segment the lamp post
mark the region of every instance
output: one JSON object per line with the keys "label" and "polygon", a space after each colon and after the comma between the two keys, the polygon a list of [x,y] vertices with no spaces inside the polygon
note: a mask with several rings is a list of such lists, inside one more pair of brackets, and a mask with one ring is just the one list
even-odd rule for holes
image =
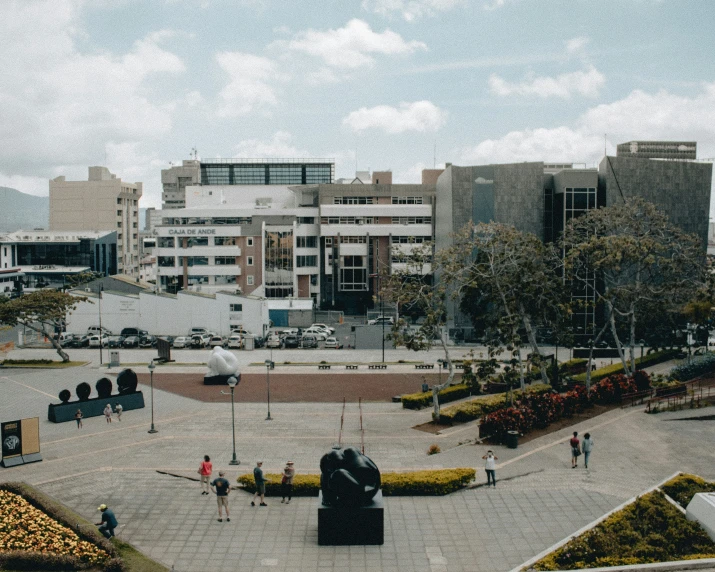
{"label": "lamp post", "polygon": [[438,383],[441,387],[441,382],[442,370],[443,362],[444,360],[440,358],[437,361],[439,368],[439,381]]}
{"label": "lamp post", "polygon": [[101,282],[98,289],[98,303],[99,325],[99,349],[100,367],[103,363],[102,349],[103,343],[103,334],[101,316],[101,306],[102,292],[103,288]]}
{"label": "lamp post", "polygon": [[[235,388],[239,380],[234,376],[230,376],[227,380],[230,390],[232,410],[232,427],[233,445],[233,449],[232,460],[228,463],[231,465],[239,465],[240,463],[236,456],[235,424],[234,394]],[[226,392],[221,391],[222,395]]]}
{"label": "lamp post", "polygon": [[270,409],[270,371],[274,366],[274,362],[271,360],[265,360],[265,363],[267,370],[267,416],[265,420],[274,420],[271,416]]}
{"label": "lamp post", "polygon": [[154,420],[154,410],[153,387],[153,374],[155,367],[156,367],[153,360],[149,363],[148,367],[150,374],[151,399],[151,427],[148,433],[156,433],[159,431],[155,429]]}
{"label": "lamp post", "polygon": [[641,348],[640,359],[641,364],[643,360],[644,347],[645,343],[646,343],[644,339],[640,339],[638,343],[640,344]]}

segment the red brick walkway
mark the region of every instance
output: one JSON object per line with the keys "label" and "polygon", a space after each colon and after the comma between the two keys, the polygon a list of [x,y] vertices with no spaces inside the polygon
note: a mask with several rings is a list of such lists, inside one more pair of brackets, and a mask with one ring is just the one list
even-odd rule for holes
{"label": "red brick walkway", "polygon": [[[366,401],[390,401],[394,395],[420,392],[423,376],[430,385],[438,382],[438,373],[382,373],[368,372],[351,374],[341,373],[337,375],[326,372],[311,374],[300,374],[270,373],[271,402],[340,402],[344,398],[350,401],[357,401],[359,397]],[[203,373],[186,374],[154,373],[154,384],[156,388],[205,402],[224,402],[227,396],[221,394],[220,390],[228,391],[228,386],[203,385]],[[242,374],[241,381],[235,391],[236,402],[264,402],[266,398],[266,374]],[[149,374],[138,374],[139,383],[149,385]]]}

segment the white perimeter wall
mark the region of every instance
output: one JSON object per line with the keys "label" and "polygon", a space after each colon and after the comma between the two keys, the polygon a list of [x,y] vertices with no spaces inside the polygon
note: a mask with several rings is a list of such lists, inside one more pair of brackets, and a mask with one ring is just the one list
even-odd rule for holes
{"label": "white perimeter wall", "polygon": [[[269,322],[267,305],[265,300],[234,295],[217,293],[214,298],[180,293],[175,297],[157,295],[150,293],[141,293],[137,295],[125,295],[103,291],[101,303],[101,325],[117,335],[125,327],[137,327],[155,335],[187,335],[191,327],[202,327],[222,335],[228,335],[232,327],[241,326],[254,334],[263,335],[264,327]],[[99,300],[94,296],[90,302],[81,302],[67,320],[67,332],[85,334],[88,327],[99,325]],[[230,310],[232,304],[242,304],[242,312],[234,312]]]}

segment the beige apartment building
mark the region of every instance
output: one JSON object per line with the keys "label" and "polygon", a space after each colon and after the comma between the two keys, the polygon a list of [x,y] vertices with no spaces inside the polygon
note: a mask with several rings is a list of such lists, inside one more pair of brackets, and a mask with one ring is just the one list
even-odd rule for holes
{"label": "beige apartment building", "polygon": [[139,200],[142,196],[143,186],[141,182],[132,183],[124,182],[105,167],[89,167],[88,181],[67,181],[64,175],[49,181],[50,211],[50,231],[117,231],[117,273],[139,277]]}

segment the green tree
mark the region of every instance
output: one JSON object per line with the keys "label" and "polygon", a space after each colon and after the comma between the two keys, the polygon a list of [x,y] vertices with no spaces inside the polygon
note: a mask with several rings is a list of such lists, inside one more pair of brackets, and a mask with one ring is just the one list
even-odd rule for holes
{"label": "green tree", "polygon": [[69,361],[69,356],[54,337],[55,330],[62,326],[68,316],[77,306],[82,301],[87,301],[86,297],[79,297],[54,290],[40,290],[6,302],[0,305],[0,322],[12,327],[22,325],[47,337],[64,363]]}
{"label": "green tree", "polygon": [[[687,234],[669,221],[667,216],[654,205],[636,197],[622,204],[592,211],[569,222],[562,238],[568,276],[576,288],[591,289],[596,304],[604,308],[605,322],[592,344],[598,341],[609,327],[615,342],[626,374],[631,375],[635,370],[636,327],[640,317],[656,304],[663,310],[677,309],[693,298],[706,282],[705,253],[697,236]],[[628,358],[618,332],[617,321],[624,321],[626,328]]]}
{"label": "green tree", "polygon": [[553,246],[545,244],[533,234],[522,232],[510,225],[493,223],[469,223],[454,235],[452,246],[436,254],[436,260],[443,273],[439,278],[449,290],[452,298],[461,301],[460,307],[471,319],[475,327],[481,327],[487,334],[488,345],[504,345],[517,360],[522,388],[524,384],[524,366],[521,352],[523,331],[531,351],[531,361],[539,368],[543,382],[548,383],[547,366],[536,340],[535,325],[560,323],[569,310],[561,273],[562,263],[558,252]]}

